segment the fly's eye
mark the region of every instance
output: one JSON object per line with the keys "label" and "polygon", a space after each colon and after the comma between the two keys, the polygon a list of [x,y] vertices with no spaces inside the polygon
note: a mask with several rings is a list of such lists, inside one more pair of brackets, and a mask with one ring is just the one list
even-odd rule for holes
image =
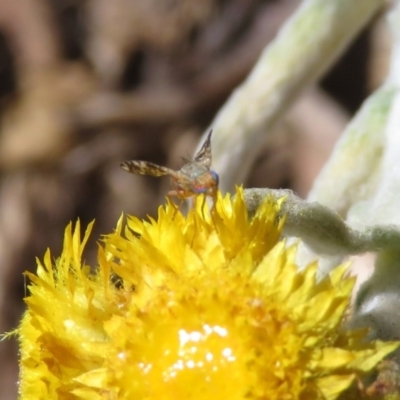
{"label": "fly's eye", "polygon": [[211,170],[210,172],[212,176],[215,181],[217,186],[218,186],[219,182],[219,177],[217,173],[215,171]]}

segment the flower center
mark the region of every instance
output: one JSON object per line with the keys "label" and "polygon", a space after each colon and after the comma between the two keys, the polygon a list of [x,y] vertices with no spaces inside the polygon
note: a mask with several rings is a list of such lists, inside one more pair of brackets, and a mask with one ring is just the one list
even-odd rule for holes
{"label": "flower center", "polygon": [[[153,342],[153,359],[138,364],[143,376],[143,381],[148,388],[150,394],[149,399],[161,399],[165,400],[180,399],[187,400],[194,399],[223,399],[228,398],[234,400],[243,399],[249,384],[249,377],[245,367],[240,344],[240,339],[235,337],[227,328],[218,325],[204,324],[199,330],[179,329],[172,332],[164,332],[165,340]],[[175,340],[171,340],[171,335],[175,336]]]}

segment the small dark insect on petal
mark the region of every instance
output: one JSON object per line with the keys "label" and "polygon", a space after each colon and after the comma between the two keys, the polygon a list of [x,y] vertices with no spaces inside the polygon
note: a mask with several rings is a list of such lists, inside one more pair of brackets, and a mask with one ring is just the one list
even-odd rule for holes
{"label": "small dark insect on petal", "polygon": [[170,175],[172,178],[171,182],[174,190],[170,191],[168,195],[177,197],[182,199],[204,193],[206,195],[215,197],[215,194],[218,188],[218,176],[214,171],[210,170],[211,166],[211,142],[212,130],[210,130],[204,143],[195,157],[194,161],[187,161],[180,170],[176,171],[147,161],[133,160],[121,163],[121,167],[128,172],[140,175],[148,175],[156,177]]}

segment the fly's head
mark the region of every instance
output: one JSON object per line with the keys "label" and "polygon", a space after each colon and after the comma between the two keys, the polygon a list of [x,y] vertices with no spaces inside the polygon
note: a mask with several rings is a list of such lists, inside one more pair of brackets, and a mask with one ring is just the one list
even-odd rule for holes
{"label": "fly's head", "polygon": [[212,170],[208,170],[210,171],[205,172],[199,176],[198,176],[193,185],[193,192],[196,194],[205,194],[206,196],[210,196],[215,197],[216,193],[218,189],[219,181],[219,177],[217,173]]}

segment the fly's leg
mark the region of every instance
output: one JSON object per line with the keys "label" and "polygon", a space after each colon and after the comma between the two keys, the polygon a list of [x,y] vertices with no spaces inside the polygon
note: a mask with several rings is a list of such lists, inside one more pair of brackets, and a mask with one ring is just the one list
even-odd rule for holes
{"label": "fly's leg", "polygon": [[216,208],[217,200],[217,196],[218,196],[216,191],[214,191],[210,196],[212,199],[212,205],[210,209],[210,216],[216,230],[218,231],[216,220],[221,219],[221,216],[218,215]]}
{"label": "fly's leg", "polygon": [[[201,213],[204,220],[205,217],[204,213],[204,209],[206,202],[206,195],[204,195],[202,196]],[[197,204],[199,196],[200,197],[199,195],[195,195],[193,199],[192,208],[193,209],[197,210]]]}
{"label": "fly's leg", "polygon": [[179,209],[182,204],[182,200],[181,199],[177,205],[175,202],[172,198],[173,195],[172,195],[168,193],[167,196],[174,208],[174,211],[172,219],[173,221]]}
{"label": "fly's leg", "polygon": [[[191,246],[189,247],[193,249],[193,245],[196,235],[197,230],[198,232],[197,222],[197,218],[194,218],[195,230],[194,228],[193,234],[190,245]],[[197,208],[198,195],[197,197],[196,194],[193,198],[192,202],[191,207],[192,210],[196,210]]]}
{"label": "fly's leg", "polygon": [[217,192],[213,192],[211,196],[212,198],[212,206],[210,211],[211,213],[212,214],[216,212],[217,195]]}
{"label": "fly's leg", "polygon": [[[176,215],[176,214],[181,207],[185,197],[184,194],[184,192],[175,190],[172,190],[167,193],[168,200],[169,199],[174,206],[175,209],[172,219],[173,221]],[[179,200],[178,206],[172,199],[172,197],[177,197]]]}
{"label": "fly's leg", "polygon": [[[201,196],[203,197],[202,200],[201,211],[203,219],[205,218],[204,215],[204,209],[206,201],[206,195]],[[197,197],[196,198],[197,200]]]}

